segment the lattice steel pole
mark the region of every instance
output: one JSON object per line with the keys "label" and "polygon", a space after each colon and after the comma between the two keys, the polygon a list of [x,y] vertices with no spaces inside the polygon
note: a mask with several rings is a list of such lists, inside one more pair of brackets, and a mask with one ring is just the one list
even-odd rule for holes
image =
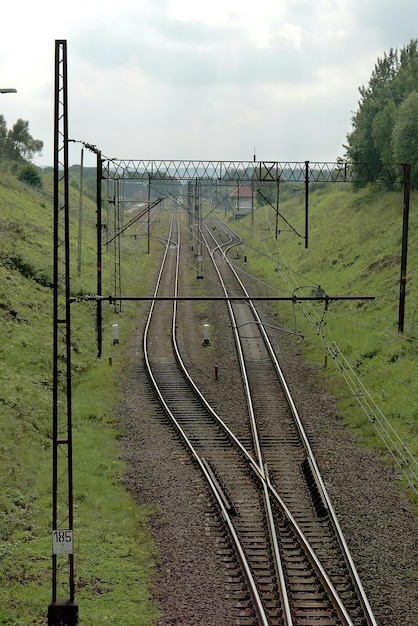
{"label": "lattice steel pole", "polygon": [[97,341],[97,357],[102,358],[102,345],[103,341],[102,324],[102,303],[100,297],[102,294],[102,201],[101,192],[103,173],[103,165],[101,151],[95,148],[95,146],[88,146],[92,151],[96,153],[96,203],[97,207],[96,212],[97,255],[97,294],[99,297],[96,306],[96,319]]}
{"label": "lattice steel pole", "polygon": [[48,626],[72,626],[78,624],[78,608],[75,598],[73,549],[73,498],[72,451],[71,361],[70,292],[69,221],[68,127],[67,64],[67,49],[65,40],[56,40],[55,45],[55,94],[54,117],[54,269],[53,336],[53,440],[52,445],[53,461],[52,560],[52,599],[48,609]]}
{"label": "lattice steel pole", "polygon": [[[115,295],[120,296],[122,295],[121,290],[121,238],[120,234],[123,228],[123,224],[122,207],[123,201],[121,198],[121,180],[116,178],[114,182],[115,188],[114,217],[114,226],[113,259],[114,283],[113,287]],[[115,313],[121,312],[122,306],[120,302],[115,302],[114,307]]]}

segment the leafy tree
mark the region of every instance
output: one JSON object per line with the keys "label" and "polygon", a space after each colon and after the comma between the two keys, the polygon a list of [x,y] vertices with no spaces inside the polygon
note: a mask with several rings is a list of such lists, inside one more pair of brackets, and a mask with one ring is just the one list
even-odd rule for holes
{"label": "leafy tree", "polygon": [[5,157],[6,142],[7,134],[7,129],[6,122],[3,115],[0,115],[0,161],[4,159]]}
{"label": "leafy tree", "polygon": [[[391,49],[382,59],[378,59],[367,86],[359,89],[361,97],[358,110],[352,118],[352,131],[347,135],[348,143],[346,147],[346,157],[355,164],[376,162],[374,163],[407,162],[412,164],[414,172],[418,164],[417,149],[415,138],[418,134],[418,111],[416,107],[416,95],[418,91],[418,40],[413,40],[400,51]],[[413,185],[418,187],[418,178],[413,176]]]}
{"label": "leafy tree", "polygon": [[19,180],[29,185],[38,188],[43,188],[43,183],[39,168],[31,163],[25,163],[21,165],[20,164],[17,176]]}
{"label": "leafy tree", "polygon": [[418,91],[413,91],[404,101],[400,107],[392,137],[393,143],[393,151],[396,162],[407,163],[411,164],[411,183],[413,187],[418,188]]}
{"label": "leafy tree", "polygon": [[396,78],[396,86],[402,102],[412,91],[418,91],[418,40],[413,40],[401,50],[399,55],[400,61],[400,65],[398,74]]}
{"label": "leafy tree", "polygon": [[1,115],[0,124],[0,159],[6,159],[18,162],[31,161],[36,153],[40,153],[43,148],[43,142],[33,138],[29,132],[29,122],[21,119],[17,120],[12,129],[8,130],[4,138],[6,127],[4,119]]}
{"label": "leafy tree", "polygon": [[[367,87],[359,87],[361,97],[358,110],[352,119],[353,130],[347,137],[349,143],[346,147],[348,159],[358,163],[382,161],[382,153],[381,130],[390,123],[393,112],[390,103],[395,103],[393,82],[399,68],[398,52],[391,49],[388,55],[384,55],[383,59],[378,59]],[[380,113],[380,119],[376,123],[373,131],[374,120]],[[386,108],[386,113],[382,113]]]}
{"label": "leafy tree", "polygon": [[377,112],[372,121],[372,135],[373,143],[379,155],[379,160],[388,163],[393,160],[392,134],[396,122],[398,111],[396,105],[393,100],[390,100],[381,110]]}

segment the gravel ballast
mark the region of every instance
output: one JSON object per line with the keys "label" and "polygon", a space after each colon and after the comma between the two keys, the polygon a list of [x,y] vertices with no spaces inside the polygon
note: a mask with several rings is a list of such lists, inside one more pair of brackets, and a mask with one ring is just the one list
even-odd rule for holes
{"label": "gravel ballast", "polygon": [[[144,371],[141,343],[142,327],[139,323],[122,386],[122,400],[117,412],[125,449],[125,459],[130,469],[126,476],[127,486],[138,503],[150,505],[154,512],[150,527],[159,551],[155,584],[156,599],[162,615],[159,625],[215,626],[233,626],[230,617],[231,600],[228,588],[228,578],[218,554],[212,505],[198,472],[156,403]],[[307,364],[297,353],[295,339],[283,335],[274,339],[285,376],[315,453],[320,470],[369,601],[379,626],[418,626],[418,526],[413,507],[399,487],[395,470],[384,464],[378,452],[362,448],[338,416],[335,399],[318,382],[320,368]],[[179,342],[186,349],[192,377],[227,422],[228,412],[243,406],[243,399],[236,384],[236,357],[225,307],[210,303],[204,317],[210,321],[214,345],[209,349],[202,346],[202,315],[195,312],[192,304],[183,304],[180,316],[187,328],[182,342],[182,328],[179,328]]]}

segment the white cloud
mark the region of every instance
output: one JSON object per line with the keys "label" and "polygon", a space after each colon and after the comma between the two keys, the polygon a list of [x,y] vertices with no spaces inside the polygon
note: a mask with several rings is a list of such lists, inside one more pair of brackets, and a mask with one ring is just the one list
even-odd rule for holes
{"label": "white cloud", "polygon": [[33,136],[44,140],[45,148],[41,163],[52,163],[54,39],[66,39],[68,44],[69,106],[69,127],[71,136],[98,145],[106,155],[121,158],[189,158],[248,159],[255,145],[260,159],[306,160],[332,160],[341,153],[358,99],[358,87],[368,82],[376,60],[392,47],[402,47],[416,36],[418,6],[414,0],[400,0],[395,4],[386,0],[283,0],[257,0],[213,0],[209,3],[192,0],[121,0],[116,4],[108,0],[75,0],[65,9],[50,0],[24,1],[7,7],[8,27],[3,29],[0,44],[0,85],[18,87],[18,94],[0,97],[1,111],[10,127],[18,117],[29,120]]}

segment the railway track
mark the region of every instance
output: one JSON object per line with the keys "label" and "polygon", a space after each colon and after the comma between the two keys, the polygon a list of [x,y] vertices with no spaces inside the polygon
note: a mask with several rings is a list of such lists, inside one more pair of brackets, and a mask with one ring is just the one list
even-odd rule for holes
{"label": "railway track", "polygon": [[177,340],[177,330],[182,321],[178,314],[179,281],[181,253],[180,220],[178,216],[172,220],[154,296],[174,300],[153,300],[146,325],[143,344],[146,368],[159,402],[204,476],[211,491],[219,516],[220,548],[231,577],[235,601],[231,623],[246,625],[335,625],[370,626],[376,623],[356,572],[317,467],[307,438],[261,320],[244,287],[228,261],[227,252],[239,243],[235,234],[217,220],[200,241],[207,247],[226,297],[235,299],[226,301],[236,342],[247,407],[246,415],[220,416],[200,392],[187,371]]}

